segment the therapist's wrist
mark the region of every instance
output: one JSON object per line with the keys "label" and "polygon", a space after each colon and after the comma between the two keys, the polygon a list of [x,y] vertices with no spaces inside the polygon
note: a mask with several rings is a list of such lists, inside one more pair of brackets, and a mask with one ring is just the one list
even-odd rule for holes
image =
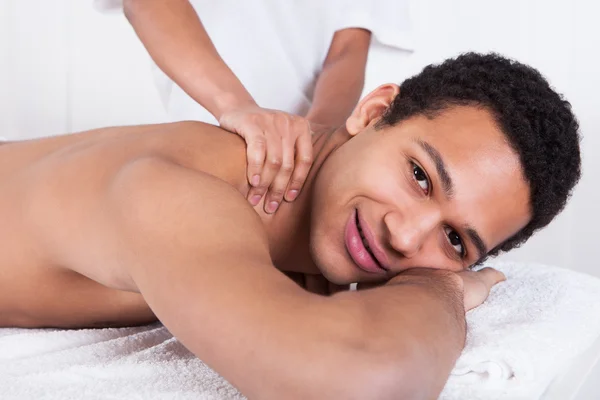
{"label": "therapist's wrist", "polygon": [[247,108],[258,107],[257,103],[248,95],[243,95],[241,96],[234,93],[227,92],[214,97],[213,101],[214,103],[213,110],[208,111],[219,121],[224,114],[234,112],[234,111]]}

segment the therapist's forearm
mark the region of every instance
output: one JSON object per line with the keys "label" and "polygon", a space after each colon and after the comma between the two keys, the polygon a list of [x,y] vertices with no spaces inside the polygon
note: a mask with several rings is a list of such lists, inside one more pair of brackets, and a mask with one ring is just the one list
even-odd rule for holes
{"label": "therapist's forearm", "polygon": [[360,29],[346,29],[335,34],[331,46],[316,84],[312,105],[307,115],[307,119],[324,125],[337,126],[343,124],[357,103],[364,88],[365,70],[371,33]]}
{"label": "therapist's forearm", "polygon": [[308,120],[328,126],[338,126],[344,123],[356,105],[361,95],[364,84],[364,72],[355,69],[350,59],[337,61],[325,67],[319,77],[315,89],[312,105],[306,117]]}
{"label": "therapist's forearm", "polygon": [[204,107],[218,120],[223,113],[246,106],[256,105],[252,97],[240,81],[221,58],[192,6],[188,0],[124,0],[124,13],[138,36],[157,65],[192,98]]}

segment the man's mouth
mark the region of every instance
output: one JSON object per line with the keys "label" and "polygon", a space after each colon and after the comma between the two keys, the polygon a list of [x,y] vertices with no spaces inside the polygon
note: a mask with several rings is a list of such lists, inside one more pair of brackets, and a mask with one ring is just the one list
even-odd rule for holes
{"label": "man's mouth", "polygon": [[361,225],[357,210],[355,210],[346,227],[345,237],[346,247],[348,252],[353,260],[359,268],[367,272],[380,274],[387,273],[375,255]]}
{"label": "man's mouth", "polygon": [[362,240],[362,242],[366,249],[374,260],[379,264],[376,257],[375,256],[372,251],[367,240],[364,235],[362,228],[360,224],[360,220],[358,218],[358,212],[355,213],[356,217],[355,218],[358,231]]}

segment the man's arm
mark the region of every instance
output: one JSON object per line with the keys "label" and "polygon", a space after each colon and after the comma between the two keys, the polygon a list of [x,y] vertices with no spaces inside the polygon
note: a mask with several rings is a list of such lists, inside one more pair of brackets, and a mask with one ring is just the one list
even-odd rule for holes
{"label": "man's arm", "polygon": [[267,238],[258,216],[235,189],[215,178],[153,157],[133,161],[108,176],[103,173],[100,181],[87,177],[79,184],[68,174],[63,182],[51,182],[41,209],[35,219],[45,243],[51,248],[56,264],[69,266],[83,274],[106,283],[117,281],[126,289],[139,291],[160,320],[190,350],[251,398],[318,399],[323,398],[432,399],[438,394],[463,346],[465,331],[461,289],[453,273],[425,271],[397,278],[394,284],[370,290],[340,293],[327,298],[304,291],[273,266],[269,255]]}
{"label": "man's arm", "polygon": [[348,28],[335,33],[322,69],[316,84],[312,105],[307,115],[307,120],[330,126],[339,126],[343,124],[352,111],[359,99],[364,85],[365,71],[371,35],[369,31],[357,28]]}

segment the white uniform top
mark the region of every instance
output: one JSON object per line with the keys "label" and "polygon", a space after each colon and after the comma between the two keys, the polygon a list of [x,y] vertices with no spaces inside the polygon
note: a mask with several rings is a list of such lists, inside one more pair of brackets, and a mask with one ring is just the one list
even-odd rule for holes
{"label": "white uniform top", "polygon": [[[315,84],[335,32],[345,28],[357,27],[370,30],[376,40],[388,46],[403,49],[412,49],[409,0],[190,0],[221,57],[261,107],[276,109],[304,116],[310,107]],[[173,120],[198,120],[216,124],[214,117],[205,109],[193,100],[156,67],[156,83],[167,111]],[[122,0],[95,0],[95,6],[102,11],[122,7]]]}

